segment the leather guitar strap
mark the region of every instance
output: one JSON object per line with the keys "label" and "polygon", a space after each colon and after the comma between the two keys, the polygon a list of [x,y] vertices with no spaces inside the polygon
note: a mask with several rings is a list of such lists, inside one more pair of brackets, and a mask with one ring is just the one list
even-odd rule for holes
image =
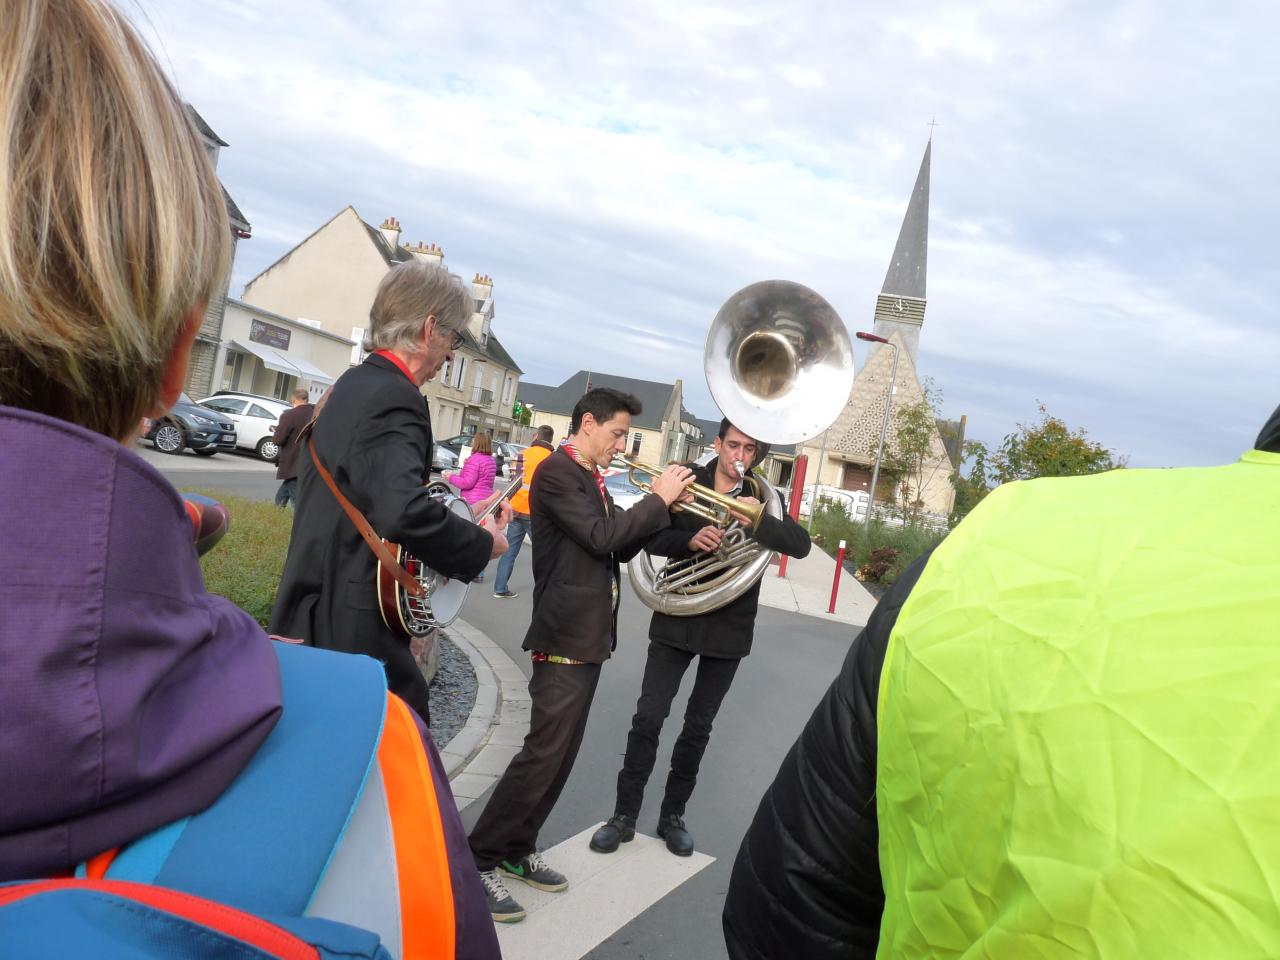
{"label": "leather guitar strap", "polygon": [[411,596],[420,597],[426,594],[426,588],[399,564],[383,541],[376,533],[363,515],[341,492],[329,472],[321,462],[316,451],[311,431],[315,422],[314,418],[304,429],[308,450],[315,466],[325,483],[381,564]]}

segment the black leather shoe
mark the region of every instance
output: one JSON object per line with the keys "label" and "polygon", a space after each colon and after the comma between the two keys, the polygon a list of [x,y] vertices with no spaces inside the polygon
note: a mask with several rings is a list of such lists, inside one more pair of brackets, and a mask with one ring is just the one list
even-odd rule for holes
{"label": "black leather shoe", "polygon": [[590,841],[589,846],[594,851],[602,853],[611,853],[616,851],[620,843],[630,842],[635,837],[635,818],[620,814],[615,814],[595,832]]}
{"label": "black leather shoe", "polygon": [[660,818],[657,829],[657,836],[665,840],[667,848],[674,855],[688,857],[694,852],[694,843],[691,835],[680,816],[673,814]]}

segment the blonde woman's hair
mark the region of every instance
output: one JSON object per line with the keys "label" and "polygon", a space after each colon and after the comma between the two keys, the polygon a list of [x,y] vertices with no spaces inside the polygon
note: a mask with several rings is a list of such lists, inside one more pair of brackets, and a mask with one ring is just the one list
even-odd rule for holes
{"label": "blonde woman's hair", "polygon": [[189,311],[217,294],[226,280],[232,243],[221,187],[181,100],[133,28],[117,10],[101,0],[3,0],[0,22],[0,403],[42,412],[119,439],[157,404],[165,365]]}
{"label": "blonde woman's hair", "polygon": [[385,275],[379,286],[370,313],[370,324],[364,337],[363,348],[367,351],[396,348],[414,350],[424,321],[429,316],[435,316],[443,329],[453,331],[463,329],[474,310],[474,302],[463,279],[442,267],[418,260],[399,263]]}
{"label": "blonde woman's hair", "polygon": [[487,432],[483,432],[475,435],[472,442],[472,452],[492,455],[492,448],[491,435]]}

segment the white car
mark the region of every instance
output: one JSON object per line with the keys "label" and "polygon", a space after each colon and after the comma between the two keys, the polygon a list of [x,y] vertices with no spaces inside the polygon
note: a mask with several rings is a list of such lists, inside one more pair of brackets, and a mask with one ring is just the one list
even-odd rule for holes
{"label": "white car", "polygon": [[281,414],[290,408],[290,404],[273,398],[229,392],[220,392],[199,402],[203,405],[219,411],[236,424],[236,447],[251,450],[264,460],[274,462],[280,451],[272,436]]}
{"label": "white car", "polygon": [[605,478],[605,485],[616,508],[623,510],[628,509],[648,494],[631,483],[625,470],[618,472],[608,472]]}
{"label": "white car", "polygon": [[[842,508],[852,520],[865,518],[868,506],[869,496],[866,491],[853,491],[827,485],[816,486],[818,501],[831,503]],[[811,515],[815,486],[806,486],[801,494],[800,516],[807,517]]]}

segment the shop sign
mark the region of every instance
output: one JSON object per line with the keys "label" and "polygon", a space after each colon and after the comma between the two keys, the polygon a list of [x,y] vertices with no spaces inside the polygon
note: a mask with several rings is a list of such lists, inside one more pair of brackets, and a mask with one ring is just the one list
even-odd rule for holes
{"label": "shop sign", "polygon": [[286,350],[290,347],[291,331],[285,328],[256,319],[251,319],[249,340],[260,343],[279,349]]}

